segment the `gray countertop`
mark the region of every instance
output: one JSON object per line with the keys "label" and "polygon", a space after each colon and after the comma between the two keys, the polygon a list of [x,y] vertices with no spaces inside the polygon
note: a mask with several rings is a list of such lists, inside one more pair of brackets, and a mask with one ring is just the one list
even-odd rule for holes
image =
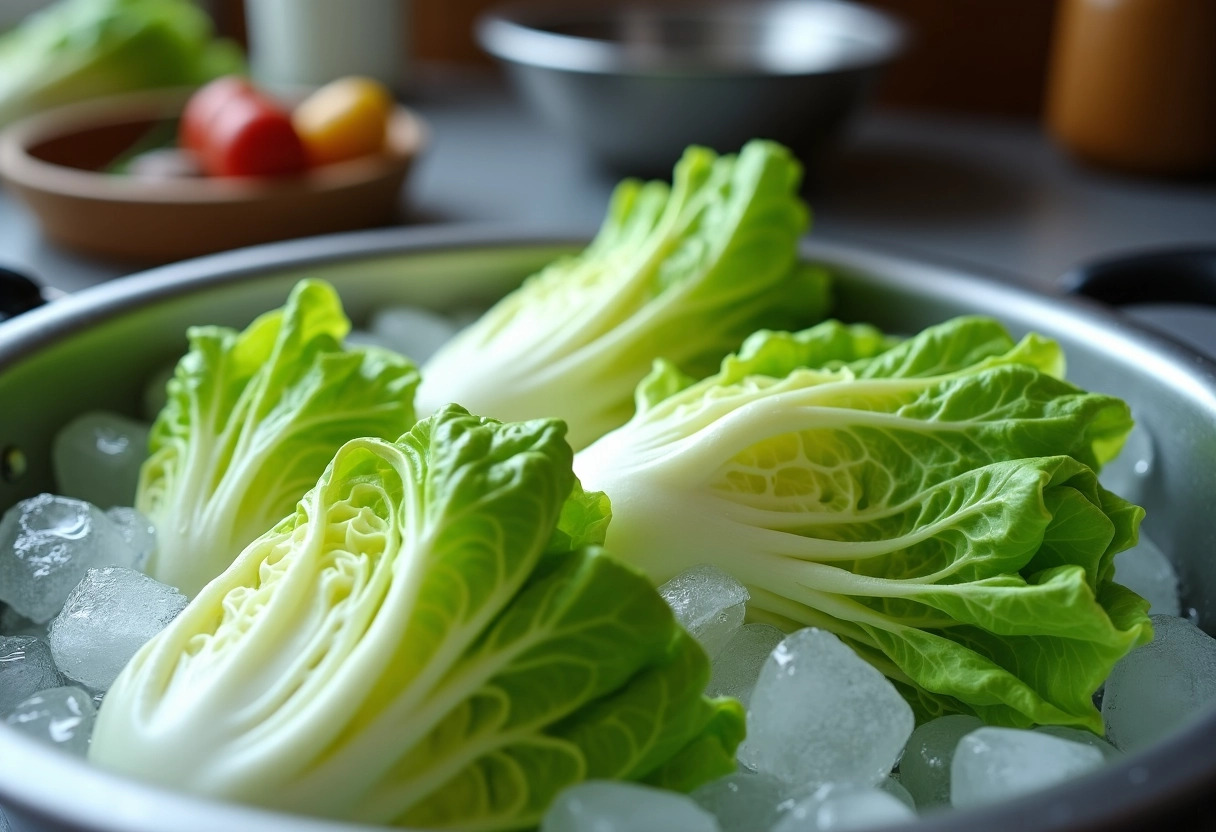
{"label": "gray countertop", "polygon": [[[861,118],[808,193],[815,212],[814,234],[899,248],[911,255],[970,264],[1031,285],[1045,285],[1076,264],[1093,258],[1148,247],[1204,244],[1216,246],[1216,182],[1176,182],[1132,178],[1086,169],[1068,160],[1046,139],[1037,124],[874,112]],[[440,75],[421,85],[411,102],[425,117],[432,130],[432,145],[418,166],[405,196],[409,222],[510,222],[547,231],[589,233],[596,228],[617,175],[597,169],[574,147],[544,128],[495,82],[485,78]],[[133,267],[96,261],[58,249],[41,237],[31,216],[0,190],[0,264],[25,270],[52,286],[70,291],[127,273]],[[1216,329],[1210,318],[1194,317],[1199,330]]]}
{"label": "gray countertop", "polygon": [[[1216,181],[1194,184],[1132,178],[1082,168],[1064,157],[1033,123],[880,113],[863,116],[809,194],[816,215],[813,233],[893,245],[930,256],[961,260],[1034,282],[1051,280],[1082,260],[1138,248],[1216,242]],[[435,147],[419,169],[412,194],[421,218],[448,220],[515,220],[540,226],[594,229],[616,176],[596,170],[573,148],[544,129],[507,97],[476,86],[459,88],[450,98],[429,95],[417,103],[434,127]]]}

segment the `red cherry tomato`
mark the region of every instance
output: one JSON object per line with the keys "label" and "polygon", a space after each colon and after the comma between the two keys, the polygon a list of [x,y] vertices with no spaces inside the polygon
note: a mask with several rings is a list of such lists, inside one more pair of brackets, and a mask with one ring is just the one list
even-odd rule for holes
{"label": "red cherry tomato", "polygon": [[205,86],[187,104],[180,131],[180,143],[196,153],[203,170],[210,176],[263,177],[288,175],[302,172],[307,166],[306,152],[292,124],[290,115],[285,109],[241,79],[224,78]]}
{"label": "red cherry tomato", "polygon": [[198,153],[204,144],[208,126],[222,108],[234,97],[256,94],[252,84],[245,78],[238,76],[226,76],[217,79],[203,86],[192,95],[187,103],[180,121],[178,142],[181,147]]}

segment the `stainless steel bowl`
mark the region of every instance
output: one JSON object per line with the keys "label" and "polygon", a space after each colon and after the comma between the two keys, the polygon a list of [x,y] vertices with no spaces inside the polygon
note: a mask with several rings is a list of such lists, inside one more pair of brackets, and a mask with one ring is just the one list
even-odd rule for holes
{"label": "stainless steel bowl", "polygon": [[[0,448],[5,458],[25,458],[0,478],[0,508],[52,486],[49,444],[57,430],[79,412],[97,407],[137,414],[144,381],[183,350],[185,326],[202,322],[242,326],[262,311],[281,304],[295,281],[308,275],[333,281],[356,322],[385,304],[406,303],[449,308],[491,301],[517,284],[521,278],[577,243],[496,231],[440,228],[384,230],[282,243],[176,264],[75,294],[0,324]],[[803,255],[826,264],[838,274],[837,315],[847,320],[867,320],[894,331],[911,331],[959,314],[987,314],[1001,319],[1016,333],[1033,329],[1059,340],[1067,351],[1071,377],[1082,386],[1121,395],[1155,437],[1156,462],[1145,499],[1148,532],[1174,560],[1183,579],[1187,605],[1196,607],[1207,630],[1216,626],[1216,518],[1210,507],[1216,488],[1216,364],[1175,344],[1137,329],[1120,316],[1083,300],[1046,296],[984,280],[969,272],[817,241],[804,246]],[[336,832],[366,829],[203,800],[119,777],[32,741],[0,724],[0,800],[26,832],[218,832]],[[1209,812],[1198,828],[1212,828],[1215,808],[1203,806],[1216,791],[1216,712],[1188,729],[1074,782],[1012,802],[983,809],[928,815],[910,829],[926,832],[1025,830],[1048,832],[1177,828],[1177,813]]]}
{"label": "stainless steel bowl", "polygon": [[777,139],[811,163],[868,95],[882,68],[898,54],[904,41],[903,26],[885,14],[844,0],[723,0],[705,3],[633,3],[592,6],[547,3],[511,5],[481,18],[476,29],[483,48],[502,61],[524,97],[545,120],[614,168],[638,175],[666,171],[688,144],[703,144],[727,153],[754,137]]}

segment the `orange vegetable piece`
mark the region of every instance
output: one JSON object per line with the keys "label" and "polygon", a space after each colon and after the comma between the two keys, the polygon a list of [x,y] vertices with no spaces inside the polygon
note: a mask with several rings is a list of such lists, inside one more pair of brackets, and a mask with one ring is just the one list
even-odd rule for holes
{"label": "orange vegetable piece", "polygon": [[310,163],[314,165],[323,165],[377,153],[384,149],[389,116],[393,107],[393,97],[382,84],[368,78],[350,77],[334,81],[318,90],[296,107],[292,115],[293,125],[305,147]]}

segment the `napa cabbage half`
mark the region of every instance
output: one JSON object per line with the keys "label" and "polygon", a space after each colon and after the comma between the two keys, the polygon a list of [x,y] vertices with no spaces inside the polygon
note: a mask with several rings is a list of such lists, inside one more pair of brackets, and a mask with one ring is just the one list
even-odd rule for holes
{"label": "napa cabbage half", "polygon": [[582,254],[557,261],[529,279],[441,349],[424,366],[418,401],[421,414],[453,401],[504,421],[555,416],[568,422],[570,443],[577,449],[627,420],[633,411],[633,391],[657,357],[666,358],[691,371],[708,373],[756,329],[804,326],[822,319],[828,307],[828,278],[822,270],[797,262],[797,239],[807,229],[809,212],[798,194],[802,168],[786,148],[769,141],[751,141],[736,155],[720,156],[705,148],[690,147],[675,167],[672,183],[625,180],[616,188],[598,236]]}
{"label": "napa cabbage half", "polygon": [[133,659],[110,690],[91,744],[91,759],[115,770],[205,795],[346,820],[424,828],[503,830],[535,827],[559,790],[587,778],[627,779],[687,790],[734,770],[745,719],[737,701],[706,699],[709,662],[644,575],[599,551],[609,508],[602,495],[584,493],[573,477],[563,425],[554,419],[502,425],[449,405],[396,442],[367,438],[348,441],[293,513],[256,541]]}
{"label": "napa cabbage half", "polygon": [[949,711],[970,712],[995,725],[1064,724],[1102,730],[1091,698],[1120,656],[1152,638],[1144,600],[1114,582],[1113,554],[1134,544],[1143,511],[1102,488],[1093,472],[1116,454],[1132,425],[1127,405],[1115,398],[1083,391],[1062,380],[1064,357],[1056,343],[1031,335],[1016,343],[994,320],[962,317],[895,344],[870,327],[846,327],[833,321],[799,334],[758,332],[713,375],[698,382],[663,364],[638,389],[638,411],[631,421],[579,453],[575,466],[580,480],[610,497],[614,516],[606,542],[660,582],[700,562],[715,564],[749,586],[749,615],[790,628],[811,625],[835,632],[900,686],[923,718]]}
{"label": "napa cabbage half", "polygon": [[347,349],[341,344],[350,327],[335,289],[320,280],[298,282],[283,307],[260,316],[242,332],[219,326],[192,327],[188,332],[189,347],[167,385],[168,400],[151,429],[150,454],[141,471],[135,505],[157,525],[157,549],[146,569],[149,575],[192,596],[228,567],[245,546],[287,515],[314,484],[338,448],[349,439],[366,436],[396,439],[414,424],[413,394],[419,378],[413,364],[395,353],[375,348]]}

